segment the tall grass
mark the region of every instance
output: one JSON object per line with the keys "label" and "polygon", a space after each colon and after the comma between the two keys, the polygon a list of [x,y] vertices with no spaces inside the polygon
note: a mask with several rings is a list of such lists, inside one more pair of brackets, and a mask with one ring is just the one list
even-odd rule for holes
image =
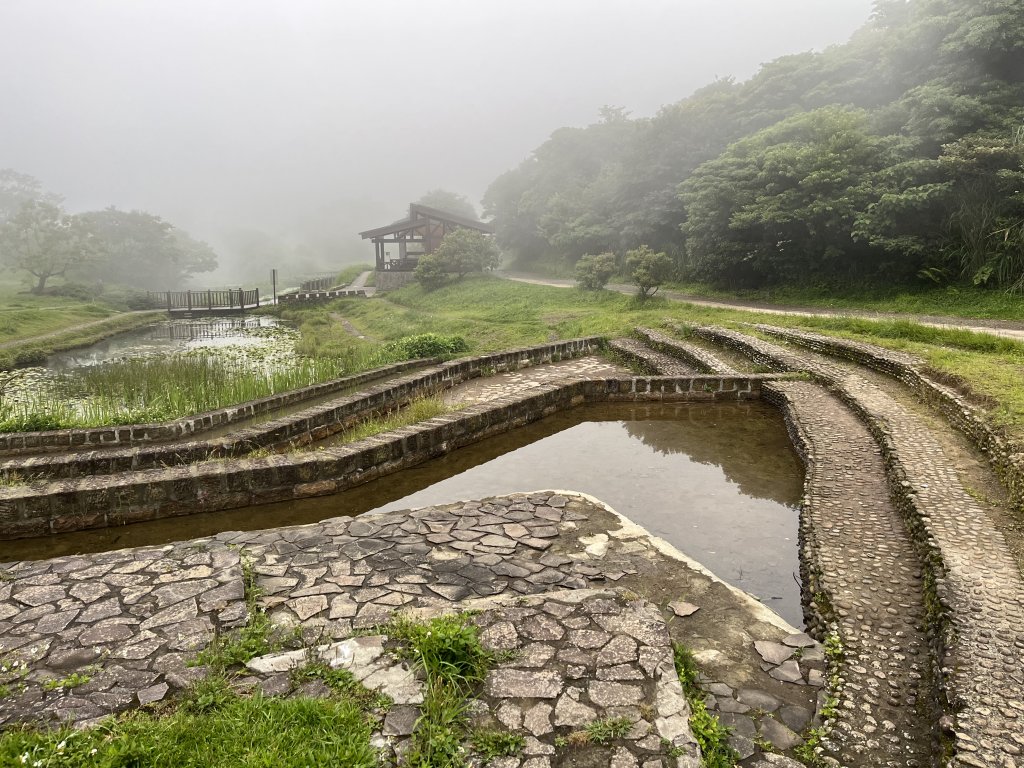
{"label": "tall grass", "polygon": [[244,362],[207,355],[184,354],[165,357],[122,360],[95,367],[79,369],[75,376],[60,376],[48,387],[22,395],[17,401],[0,402],[0,432],[101,426],[165,420],[204,412],[337,378],[352,370],[353,361],[343,358],[295,358],[287,364],[254,368]]}

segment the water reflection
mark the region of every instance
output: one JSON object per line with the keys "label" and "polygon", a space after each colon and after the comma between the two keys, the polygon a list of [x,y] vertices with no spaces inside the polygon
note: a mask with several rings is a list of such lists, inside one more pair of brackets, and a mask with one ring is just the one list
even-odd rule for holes
{"label": "water reflection", "polygon": [[231,345],[248,346],[268,343],[267,329],[286,327],[276,318],[259,316],[192,319],[171,319],[155,323],[136,330],[121,333],[88,346],[53,354],[47,358],[46,367],[52,370],[67,370],[83,366],[97,365],[114,360],[141,357],[208,347]]}
{"label": "water reflection", "polygon": [[778,411],[762,403],[740,404],[653,404],[580,407],[334,496],[220,512],[23,542],[0,542],[0,560],[50,556],[180,540],[233,529],[251,530],[316,521],[329,517],[408,508],[545,488],[571,489],[594,495],[699,561],[726,580],[749,591],[797,626],[801,623],[798,576],[796,507],[802,491],[802,471]]}

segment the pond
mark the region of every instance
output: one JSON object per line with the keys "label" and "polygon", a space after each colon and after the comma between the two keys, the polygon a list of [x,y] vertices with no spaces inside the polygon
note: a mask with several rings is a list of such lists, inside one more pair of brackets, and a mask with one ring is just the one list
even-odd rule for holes
{"label": "pond", "polygon": [[110,337],[88,346],[56,353],[48,357],[44,367],[51,370],[66,371],[85,366],[92,366],[120,359],[146,357],[184,351],[229,346],[265,346],[272,343],[277,335],[264,329],[286,328],[278,318],[260,317],[216,317],[200,319],[170,319]]}
{"label": "pond", "polygon": [[312,522],[334,516],[419,507],[516,492],[546,489],[573,490],[591,494],[670,543],[727,581],[751,593],[797,627],[801,625],[797,507],[802,491],[803,471],[778,411],[765,403],[736,404],[661,404],[584,406],[551,416],[533,425],[457,450],[446,456],[332,496],[63,535],[47,539],[0,542],[0,560],[41,557],[159,543],[211,535],[222,530],[249,530]]}

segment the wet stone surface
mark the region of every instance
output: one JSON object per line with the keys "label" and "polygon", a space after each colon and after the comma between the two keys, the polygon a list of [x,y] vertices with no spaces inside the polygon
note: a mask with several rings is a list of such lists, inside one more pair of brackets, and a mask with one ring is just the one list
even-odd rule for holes
{"label": "wet stone surface", "polygon": [[[84,721],[169,698],[206,672],[187,664],[214,634],[246,621],[241,560],[250,562],[268,614],[282,629],[299,625],[326,662],[347,664],[365,685],[386,691],[397,700],[379,738],[399,750],[417,716],[420,687],[403,664],[387,654],[373,630],[399,610],[420,617],[455,610],[474,610],[484,643],[502,655],[482,688],[477,716],[522,731],[527,741],[521,768],[568,765],[696,765],[671,658],[670,639],[692,641],[697,648],[713,647],[707,683],[719,712],[742,715],[762,738],[779,746],[793,739],[782,710],[809,721],[813,714],[821,665],[805,654],[791,683],[771,674],[791,660],[764,666],[753,642],[784,643],[795,631],[752,599],[693,567],[680,555],[595,501],[569,493],[546,491],[248,533],[233,532],[165,547],[3,565],[0,636],[7,677],[16,693],[0,702],[3,723]],[[305,658],[302,650],[253,661],[236,683],[242,691],[260,689],[266,696],[318,695],[315,681],[296,686],[287,672]],[[630,732],[613,743],[550,751],[596,718],[628,718]],[[750,697],[780,701],[777,711],[757,710],[741,702]],[[67,690],[46,684],[74,674],[90,679]],[[661,739],[677,745],[670,759]],[[577,762],[588,754],[598,762]]]}
{"label": "wet stone surface", "polygon": [[592,355],[572,359],[521,368],[517,370],[469,380],[445,391],[443,395],[446,404],[464,406],[485,402],[525,392],[542,385],[574,378],[602,378],[629,375],[628,369],[597,355]]}

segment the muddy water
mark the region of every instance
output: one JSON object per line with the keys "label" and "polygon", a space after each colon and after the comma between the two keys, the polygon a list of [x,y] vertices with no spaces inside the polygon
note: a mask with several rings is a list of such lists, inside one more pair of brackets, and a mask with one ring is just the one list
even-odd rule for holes
{"label": "muddy water", "polygon": [[131,526],[57,536],[47,539],[0,542],[0,561],[48,557],[76,552],[97,551],[201,537],[225,530],[249,530],[312,522],[328,517],[416,507],[537,489],[568,489],[590,493],[669,542],[725,579],[755,595],[795,625],[800,625],[796,506],[801,495],[802,467],[790,444],[779,412],[763,403],[740,404],[605,405],[581,407],[334,496],[136,524]]}

